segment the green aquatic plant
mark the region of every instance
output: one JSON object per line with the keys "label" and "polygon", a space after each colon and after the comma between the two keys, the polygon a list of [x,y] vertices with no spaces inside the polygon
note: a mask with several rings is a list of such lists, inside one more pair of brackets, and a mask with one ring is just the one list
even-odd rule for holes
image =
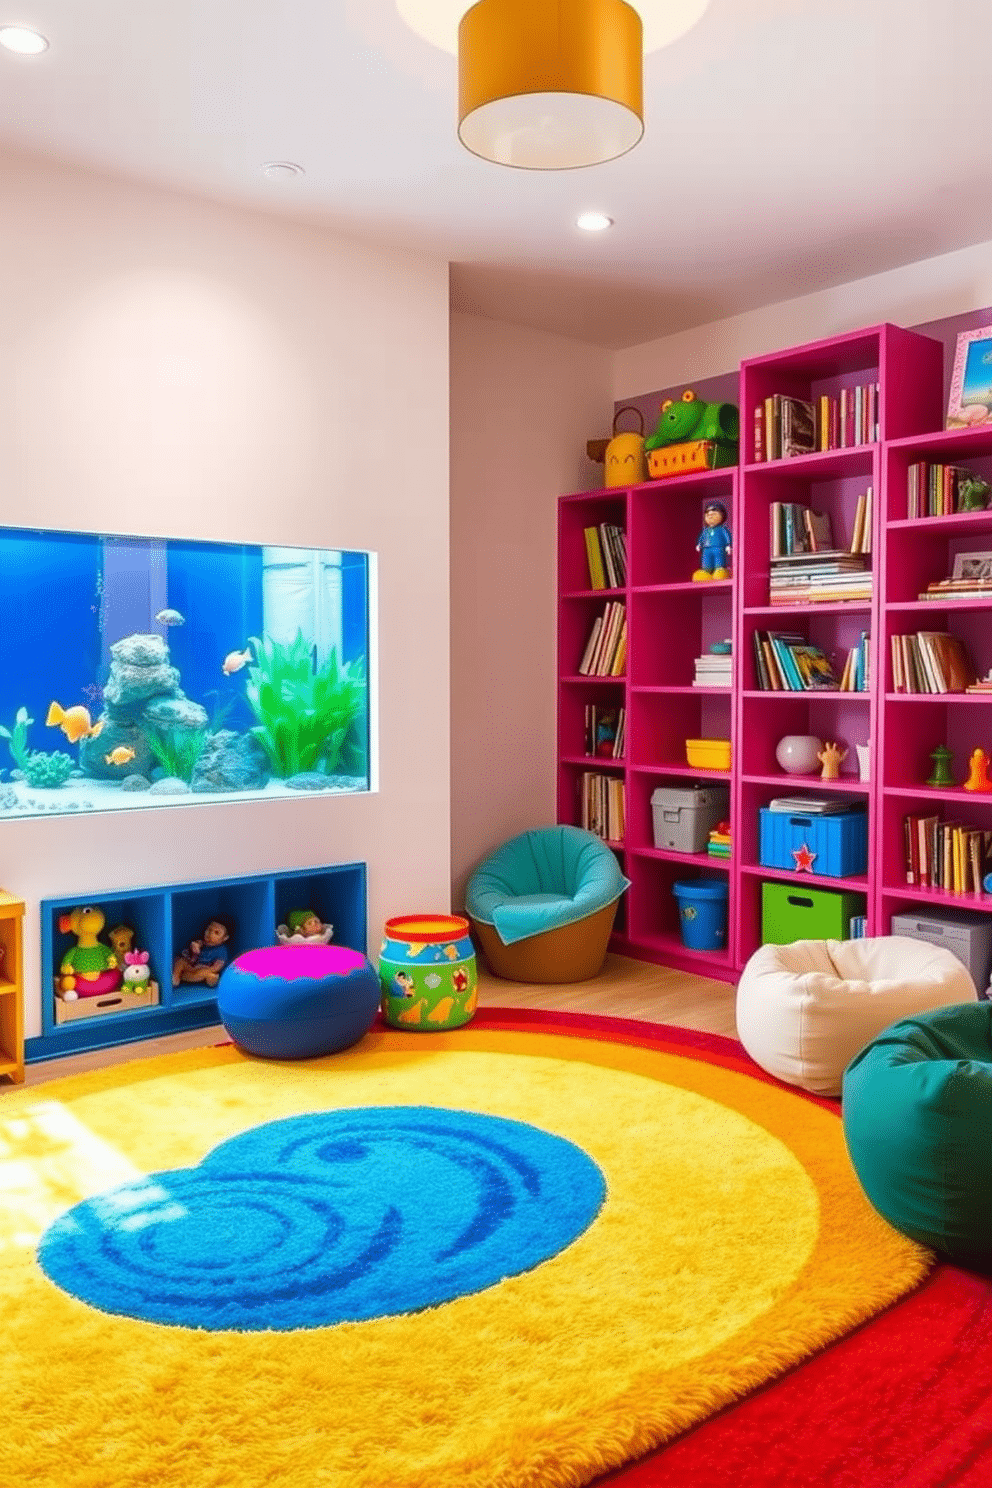
{"label": "green aquatic plant", "polygon": [[64,785],[76,768],[76,764],[72,757],[60,751],[50,752],[35,751],[28,754],[21,766],[26,783],[33,788],[58,788]]}
{"label": "green aquatic plant", "polygon": [[195,767],[203,750],[207,735],[207,729],[179,729],[172,728],[149,731],[147,741],[151,751],[167,776],[191,783]]}
{"label": "green aquatic plant", "polygon": [[334,647],[320,669],[314,666],[312,647],[299,628],[292,643],[277,642],[268,636],[248,638],[255,652],[255,662],[247,668],[246,697],[259,723],[250,731],[267,753],[274,775],[281,778],[312,771],[332,773],[339,762],[353,726],[365,707],[366,687],[363,658],[339,665]]}
{"label": "green aquatic plant", "polygon": [[17,710],[13,731],[0,726],[0,737],[7,739],[11,754],[18,768],[25,772],[30,752],[27,747],[27,729],[33,724],[34,720],[28,716],[27,709],[22,707]]}

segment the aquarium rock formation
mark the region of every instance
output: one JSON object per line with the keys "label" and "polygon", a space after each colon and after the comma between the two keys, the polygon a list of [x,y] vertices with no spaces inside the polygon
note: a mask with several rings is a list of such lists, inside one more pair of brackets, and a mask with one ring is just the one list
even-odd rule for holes
{"label": "aquarium rock formation", "polygon": [[[100,734],[81,739],[79,747],[79,763],[85,774],[99,779],[120,780],[133,773],[150,777],[158,762],[148,738],[167,732],[190,736],[205,733],[209,716],[204,708],[188,699],[180,686],[180,671],[171,665],[169,647],[161,635],[133,633],[111,645],[111,667],[103,692]],[[107,761],[119,749],[135,751],[132,757],[120,765]]]}
{"label": "aquarium rock formation", "polygon": [[206,738],[192,775],[191,788],[193,792],[202,793],[224,791],[254,791],[264,789],[271,776],[271,770],[265,749],[250,735],[242,735],[230,730],[222,729]]}

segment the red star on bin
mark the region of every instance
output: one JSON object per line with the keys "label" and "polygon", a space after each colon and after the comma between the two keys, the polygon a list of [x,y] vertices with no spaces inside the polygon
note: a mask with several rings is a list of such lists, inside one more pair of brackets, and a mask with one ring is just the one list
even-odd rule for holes
{"label": "red star on bin", "polygon": [[452,982],[456,991],[459,992],[466,990],[468,983],[468,978],[466,973],[463,969],[459,969],[452,974]]}
{"label": "red star on bin", "polygon": [[814,861],[818,854],[810,850],[807,844],[804,843],[799,849],[792,850],[792,854],[795,860],[796,872],[811,872]]}

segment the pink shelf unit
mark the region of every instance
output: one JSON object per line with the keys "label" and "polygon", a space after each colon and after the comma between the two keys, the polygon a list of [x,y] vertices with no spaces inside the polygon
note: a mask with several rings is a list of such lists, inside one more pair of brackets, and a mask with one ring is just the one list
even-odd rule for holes
{"label": "pink shelf unit", "polygon": [[[735,580],[693,581],[704,506],[710,499],[723,502],[732,533],[736,517],[737,467],[630,487],[561,497],[559,505],[558,756],[558,818],[566,822],[580,823],[582,773],[603,763],[581,759],[586,703],[604,700],[627,709],[626,759],[613,763],[610,773],[623,777],[627,834],[623,845],[613,844],[632,886],[625,897],[625,918],[614,937],[614,949],[639,958],[731,978],[736,964],[731,936],[725,952],[691,952],[682,945],[673,883],[702,876],[730,879],[730,861],[654,850],[651,796],[656,787],[706,779],[730,782],[731,772],[696,770],[687,764],[687,738],[730,739],[733,750],[734,688],[694,687],[695,661],[715,643],[735,639]],[[593,522],[612,521],[623,525],[628,541],[628,584],[623,597],[627,605],[628,637],[627,675],[619,680],[576,679],[574,670],[590,623],[604,597],[588,595],[583,529]]]}
{"label": "pink shelf unit", "polygon": [[[908,907],[958,907],[992,914],[992,894],[956,893],[907,883],[905,817],[926,815],[992,832],[992,794],[963,791],[972,750],[980,746],[992,757],[992,695],[962,693],[910,694],[895,691],[891,638],[921,631],[946,631],[961,638],[981,676],[992,668],[992,629],[987,598],[923,601],[918,598],[931,582],[950,576],[957,553],[992,552],[992,509],[909,517],[908,498],[909,476],[913,465],[957,466],[992,482],[992,424],[961,430],[939,429],[894,440],[884,448],[885,540],[882,557],[883,603],[881,633],[880,684],[884,689],[882,709],[879,811],[881,870],[876,888],[876,920],[880,933],[888,933],[893,915]],[[952,749],[954,786],[936,789],[925,784],[934,769],[932,753],[939,744]]]}
{"label": "pink shelf unit", "polygon": [[[909,520],[907,470],[919,461],[956,463],[992,480],[992,427],[944,431],[943,345],[928,337],[884,324],[747,360],[740,366],[741,467],[561,498],[559,514],[558,812],[561,821],[576,821],[585,703],[609,696],[628,709],[627,756],[603,767],[624,780],[627,838],[614,848],[632,884],[612,948],[625,954],[732,981],[761,941],[762,884],[792,876],[759,863],[759,812],[774,796],[831,792],[866,808],[869,828],[868,873],[843,879],[801,875],[812,886],[860,895],[870,934],[889,933],[892,915],[907,907],[955,905],[992,912],[992,895],[952,895],[906,883],[903,818],[922,809],[992,832],[992,798],[961,791],[971,750],[980,745],[992,756],[992,699],[968,694],[910,697],[895,693],[890,661],[891,635],[919,629],[948,629],[965,640],[981,673],[992,667],[989,601],[921,602],[917,596],[929,582],[949,574],[956,552],[992,550],[992,510]],[[858,497],[870,488],[872,512],[872,598],[851,603],[770,605],[770,523],[773,502],[792,502],[830,513],[836,547],[849,547]],[[754,410],[776,392],[812,402],[870,382],[877,385],[878,438],[866,443],[772,461],[755,459]],[[606,596],[589,593],[582,528],[605,519],[623,523],[628,539],[628,676],[611,680],[577,679],[575,671],[589,623]],[[654,849],[650,800],[658,785],[683,785],[691,779],[723,779],[730,785],[733,856],[726,860]],[[869,687],[861,693],[763,691],[754,653],[754,632],[799,631],[833,657],[837,669],[865,631],[869,639]],[[727,878],[730,908],[727,949],[719,952],[689,952],[682,944],[672,883],[697,875]],[[786,774],[778,767],[774,746],[786,733],[808,733],[847,744],[849,753],[837,783]],[[725,502],[735,542],[732,578],[715,584],[691,581],[703,504],[710,498]],[[693,687],[693,660],[718,639],[733,642],[733,688],[729,693]],[[685,739],[731,738],[730,772],[695,771],[686,764]],[[934,792],[925,785],[938,743],[954,749],[956,788]],[[869,781],[858,776],[857,744],[869,746]]]}
{"label": "pink shelf unit", "polygon": [[[868,815],[868,873],[861,877],[830,880],[801,875],[811,886],[861,894],[870,933],[879,933],[885,838],[880,826],[880,743],[884,705],[879,637],[883,625],[887,442],[905,436],[920,437],[941,420],[943,349],[939,341],[884,324],[745,361],[741,369],[741,420],[744,460],[740,491],[740,553],[744,577],[737,590],[739,651],[736,735],[741,740],[734,777],[736,948],[740,966],[761,943],[761,884],[784,876],[759,863],[759,812],[774,796],[839,791],[852,805],[862,803]],[[772,503],[793,503],[830,515],[835,548],[849,549],[859,496],[870,492],[872,536],[870,602],[770,605]],[[838,400],[842,389],[877,385],[878,440],[769,461],[755,459],[755,410],[776,393],[811,402],[819,412],[821,394]],[[839,676],[849,650],[869,634],[869,688],[862,692],[763,691],[755,654],[755,632],[782,631],[803,635],[829,655]],[[844,743],[849,751],[836,786],[812,777],[792,777],[779,769],[775,755],[776,742],[787,733],[809,734]],[[869,782],[859,780],[857,746],[869,745]]]}

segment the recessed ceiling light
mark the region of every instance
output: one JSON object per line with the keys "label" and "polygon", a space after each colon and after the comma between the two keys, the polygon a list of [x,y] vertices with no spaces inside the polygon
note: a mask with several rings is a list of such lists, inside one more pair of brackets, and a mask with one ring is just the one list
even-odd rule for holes
{"label": "recessed ceiling light", "polygon": [[43,35],[28,28],[15,25],[0,26],[0,45],[13,52],[26,55],[40,54],[49,48],[49,42]]}
{"label": "recessed ceiling light", "polygon": [[[639,12],[643,27],[643,49],[646,54],[672,43],[692,28],[707,10],[710,0],[633,0],[632,8]],[[402,20],[417,34],[432,44],[453,54],[457,54],[459,21],[470,7],[469,0],[396,0],[396,8]]]}
{"label": "recessed ceiling light", "polygon": [[585,212],[576,219],[576,225],[582,230],[588,232],[601,232],[613,226],[613,219],[603,213],[595,212]]}
{"label": "recessed ceiling light", "polygon": [[272,161],[263,164],[261,168],[262,172],[267,178],[275,180],[284,180],[306,174],[303,166],[297,163],[288,161]]}

